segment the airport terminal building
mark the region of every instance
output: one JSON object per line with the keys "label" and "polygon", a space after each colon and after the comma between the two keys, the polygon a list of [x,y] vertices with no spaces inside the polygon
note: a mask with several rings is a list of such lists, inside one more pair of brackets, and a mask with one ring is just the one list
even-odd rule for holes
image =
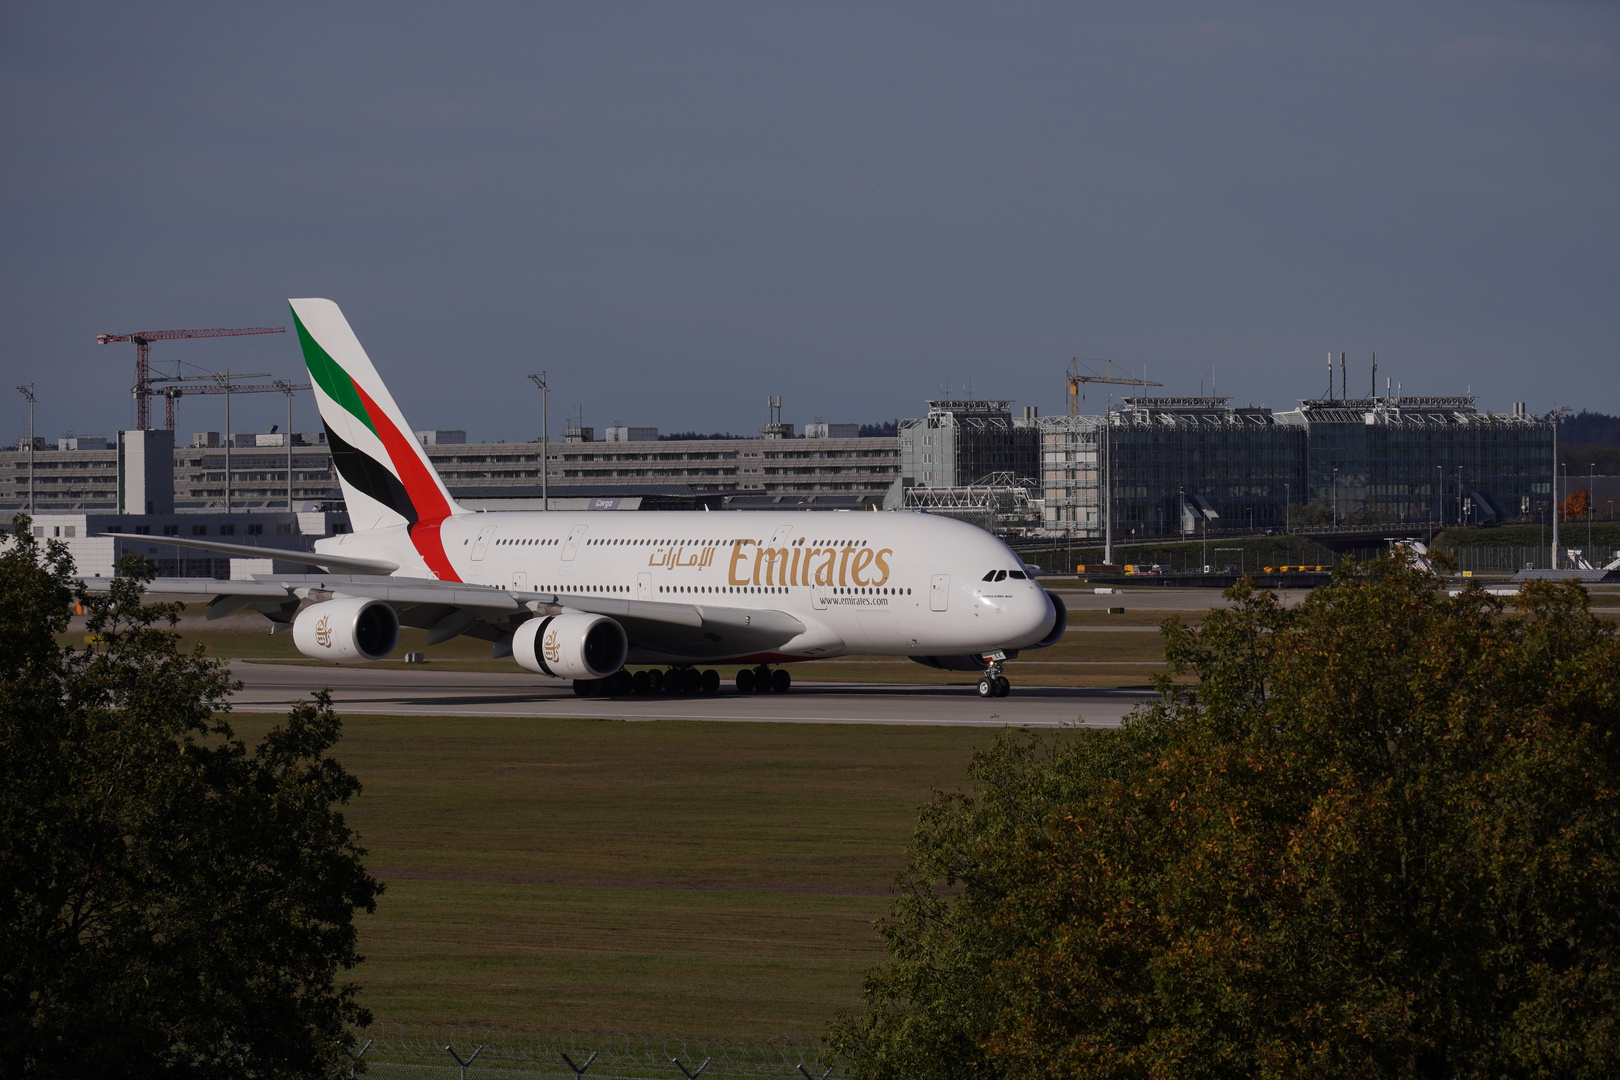
{"label": "airport terminal building", "polygon": [[[577,430],[567,442],[467,443],[464,431],[417,432],[450,492],[472,509],[528,508],[541,506],[543,451],[552,509],[680,509],[746,507],[860,508],[879,504],[900,472],[898,441],[893,437],[857,437],[843,425],[810,425],[806,436],[706,439],[658,439],[652,429],[627,429],[653,438],[596,441],[590,429]],[[324,432],[285,434],[197,433],[186,446],[171,446],[172,432],[155,430],[139,441],[155,461],[166,453],[172,491],[159,501],[182,513],[257,513],[341,505],[341,496]],[[12,513],[29,508],[31,474],[34,505],[39,512],[145,512],[145,501],[122,497],[120,484],[135,444],[120,449],[120,439],[143,433],[119,433],[113,440],[102,436],[65,437],[53,446],[39,438],[31,455],[24,437],[16,450],[0,451],[0,511]]]}
{"label": "airport terminal building", "polygon": [[1105,484],[1112,497],[1115,536],[1190,534],[1199,527],[1259,529],[1281,527],[1288,517],[1287,505],[1305,492],[1305,430],[1282,422],[1267,407],[1231,407],[1226,397],[1130,397],[1103,416],[1048,417],[1040,422],[1045,522],[1049,533],[1087,537],[1102,535]]}
{"label": "airport terminal building", "polygon": [[1530,415],[1520,403],[1508,415],[1478,411],[1473,396],[1306,400],[1298,410],[1278,415],[1278,421],[1305,432],[1306,470],[1312,500],[1326,505],[1335,520],[1354,518],[1379,521],[1489,524],[1515,517],[1546,513],[1552,498],[1553,425],[1548,417]]}
{"label": "airport terminal building", "polygon": [[1094,538],[1103,535],[1103,503],[1111,493],[1115,537],[1185,535],[1204,530],[1282,529],[1297,523],[1302,512],[1317,524],[1376,523],[1490,524],[1521,516],[1547,516],[1552,502],[1553,423],[1550,417],[1532,415],[1520,404],[1507,415],[1480,411],[1473,396],[1306,400],[1295,410],[1277,413],[1261,406],[1233,407],[1226,398],[1128,398],[1104,415],[1054,417],[1041,419],[1041,488],[1045,533]]}

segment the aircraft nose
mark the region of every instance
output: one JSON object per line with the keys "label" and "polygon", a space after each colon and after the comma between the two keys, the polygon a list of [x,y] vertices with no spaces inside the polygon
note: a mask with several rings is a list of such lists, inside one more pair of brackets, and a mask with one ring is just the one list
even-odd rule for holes
{"label": "aircraft nose", "polygon": [[1038,585],[1034,585],[1020,606],[1024,633],[1037,640],[1043,637],[1051,628],[1056,617],[1056,609],[1050,597]]}

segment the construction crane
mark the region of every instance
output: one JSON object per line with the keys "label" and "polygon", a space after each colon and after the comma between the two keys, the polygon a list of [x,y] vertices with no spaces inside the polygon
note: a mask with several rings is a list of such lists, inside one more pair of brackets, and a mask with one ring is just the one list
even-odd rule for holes
{"label": "construction crane", "polygon": [[1083,395],[1081,388],[1082,384],[1089,383],[1141,386],[1162,386],[1162,383],[1145,379],[1117,377],[1112,376],[1112,361],[1094,361],[1108,364],[1106,376],[1080,372],[1079,358],[1073,358],[1067,370],[1069,415],[1079,415],[1079,403]]}
{"label": "construction crane", "polygon": [[[182,339],[230,337],[285,332],[285,328],[254,328],[142,331],[126,334],[97,334],[97,343],[134,342],[137,348],[136,376],[132,392],[136,402],[136,427],[142,431],[150,428],[150,399],[153,394],[153,381],[170,382],[181,381],[180,377],[169,379],[153,380],[150,368],[150,346],[153,341]],[[172,430],[174,425],[172,396],[167,411],[167,428]]]}

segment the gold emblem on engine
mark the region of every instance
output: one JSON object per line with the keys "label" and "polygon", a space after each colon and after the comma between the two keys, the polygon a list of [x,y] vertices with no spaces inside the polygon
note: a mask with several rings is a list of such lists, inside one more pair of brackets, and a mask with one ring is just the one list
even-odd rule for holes
{"label": "gold emblem on engine", "polygon": [[558,640],[558,634],[556,630],[552,630],[546,636],[543,647],[543,651],[547,661],[554,663],[560,661],[561,652]]}
{"label": "gold emblem on engine", "polygon": [[330,616],[323,615],[318,622],[315,636],[318,644],[324,648],[331,648],[332,632],[330,626]]}

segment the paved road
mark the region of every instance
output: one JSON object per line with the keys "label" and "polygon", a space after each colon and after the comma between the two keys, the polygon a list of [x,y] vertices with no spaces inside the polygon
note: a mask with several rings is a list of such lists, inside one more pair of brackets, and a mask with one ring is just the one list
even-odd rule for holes
{"label": "paved road", "polygon": [[263,664],[240,661],[232,663],[232,673],[246,685],[233,701],[240,712],[278,712],[322,687],[330,687],[339,712],[396,715],[550,717],[579,717],[641,721],[674,719],[749,722],[1045,727],[1077,725],[1112,727],[1149,696],[1140,691],[1016,687],[1009,698],[981,701],[973,688],[906,684],[800,683],[786,695],[742,695],[728,687],[715,695],[636,697],[605,699],[575,697],[567,684],[524,673],[411,670]]}
{"label": "paved road", "polygon": [[[1122,606],[1128,611],[1151,611],[1155,612],[1200,611],[1232,606],[1219,589],[1177,589],[1149,586],[1125,588],[1120,593],[1099,595],[1091,588],[1075,589],[1070,587],[1058,586],[1053,590],[1059,592],[1070,611],[1102,610]],[[1276,590],[1278,598],[1286,605],[1296,604],[1309,594],[1309,589]]]}

